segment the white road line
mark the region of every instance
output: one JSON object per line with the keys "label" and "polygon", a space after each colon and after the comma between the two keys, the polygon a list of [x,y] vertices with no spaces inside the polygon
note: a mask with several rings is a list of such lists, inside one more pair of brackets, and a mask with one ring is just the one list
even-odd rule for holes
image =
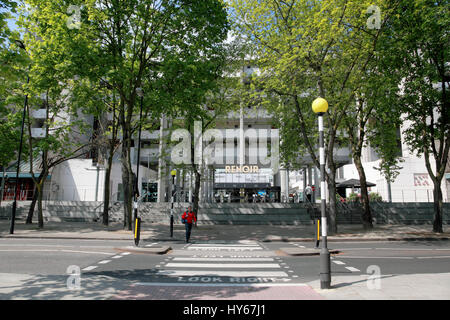
{"label": "white road line", "polygon": [[223,269],[232,268],[282,268],[277,264],[264,263],[256,264],[242,264],[238,263],[234,264],[224,264],[202,263],[168,263],[167,262],[166,267],[183,268],[225,268]]}
{"label": "white road line", "polygon": [[227,271],[219,270],[215,271],[209,270],[162,270],[157,273],[157,275],[176,276],[211,276],[234,277],[289,277],[285,272],[277,271],[267,272],[261,271]]}
{"label": "white road line", "polygon": [[112,257],[114,259],[118,259],[124,257],[120,255],[117,255]]}
{"label": "white road line", "polygon": [[414,259],[414,257],[397,257],[391,256],[393,257],[373,256],[341,256],[342,258],[349,259]]}
{"label": "white road line", "polygon": [[8,250],[0,249],[0,252],[55,252],[74,253],[92,254],[109,255],[113,255],[113,253],[100,252],[88,251],[69,250],[53,249],[10,249]]}
{"label": "white road line", "polygon": [[91,266],[87,267],[81,270],[86,271],[90,271],[97,268],[97,266]]}
{"label": "white road line", "polygon": [[123,256],[129,255],[132,253],[128,252],[124,252],[120,254]]}
{"label": "white road line", "polygon": [[209,247],[205,246],[191,246],[186,249],[191,250],[233,250],[238,251],[264,250],[260,247],[247,247],[249,246],[244,247],[240,247],[222,246],[213,246]]}
{"label": "white road line", "polygon": [[176,257],[171,260],[172,261],[208,261],[215,262],[213,261],[220,262],[270,262],[275,260],[272,258],[231,258],[233,257],[227,258],[219,258],[199,257]]}
{"label": "white road line", "polygon": [[356,268],[352,267],[344,267],[347,269],[352,272],[360,272],[360,270]]}
{"label": "white road line", "polygon": [[97,263],[101,264],[106,264],[112,261],[113,260],[104,260]]}
{"label": "white road line", "polygon": [[254,248],[258,248],[262,247],[260,245],[256,245],[248,244],[247,245],[241,244],[236,245],[234,244],[191,244],[190,247],[231,247],[248,248],[246,247]]}
{"label": "white road line", "polygon": [[333,260],[334,263],[340,265],[345,265],[345,263],[341,261],[335,260]]}

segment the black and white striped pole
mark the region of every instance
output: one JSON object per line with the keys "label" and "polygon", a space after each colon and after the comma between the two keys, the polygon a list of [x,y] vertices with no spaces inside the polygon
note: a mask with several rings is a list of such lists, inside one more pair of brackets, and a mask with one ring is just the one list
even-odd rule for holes
{"label": "black and white striped pole", "polygon": [[329,289],[331,282],[330,254],[327,245],[327,223],[326,212],[325,165],[324,133],[323,116],[328,110],[328,102],[322,98],[318,98],[313,102],[312,107],[313,111],[318,115],[319,139],[320,164],[321,178],[321,214],[322,236],[322,247],[320,253],[320,277],[321,289]]}

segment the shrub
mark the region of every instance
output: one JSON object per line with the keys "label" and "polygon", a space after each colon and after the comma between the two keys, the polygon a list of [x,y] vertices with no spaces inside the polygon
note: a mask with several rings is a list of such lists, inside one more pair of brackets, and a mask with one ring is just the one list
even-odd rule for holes
{"label": "shrub", "polygon": [[382,200],[382,199],[381,195],[375,192],[371,192],[370,194],[369,192],[369,201],[374,202],[381,202]]}

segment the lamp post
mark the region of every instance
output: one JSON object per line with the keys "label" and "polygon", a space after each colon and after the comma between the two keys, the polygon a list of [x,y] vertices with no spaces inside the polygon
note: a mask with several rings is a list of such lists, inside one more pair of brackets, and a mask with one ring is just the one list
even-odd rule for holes
{"label": "lamp post", "polygon": [[[23,135],[26,109],[28,102],[28,93],[25,96],[25,101],[23,111],[21,127],[21,131],[19,147],[18,159],[16,173],[16,179],[14,193],[14,199],[12,208],[10,228],[10,234],[14,234],[14,229],[16,213],[17,203],[17,193],[19,186],[19,177],[21,157],[23,142]],[[19,40],[15,40],[16,45],[20,48],[26,51],[25,45]],[[30,79],[27,73],[27,85]]]}
{"label": "lamp post", "polygon": [[172,182],[171,200],[170,221],[170,237],[173,237],[173,232],[174,218],[173,214],[174,200],[174,196],[176,192],[175,187],[175,182],[176,170],[172,170],[171,172]]}
{"label": "lamp post", "polygon": [[140,110],[139,121],[138,142],[138,149],[137,160],[136,179],[137,189],[134,195],[135,207],[134,214],[134,218],[137,219],[138,211],[137,206],[138,202],[139,174],[140,162],[141,140],[142,123],[141,122],[142,116],[143,102],[144,92],[142,88],[137,88],[136,91],[137,94],[140,98]]}
{"label": "lamp post", "polygon": [[138,145],[137,163],[136,176],[136,181],[134,185],[135,190],[134,193],[134,212],[135,228],[134,233],[135,245],[138,246],[140,238],[140,230],[141,220],[138,216],[138,207],[139,185],[139,174],[140,160],[141,138],[141,134],[142,126],[141,122],[142,116],[143,102],[144,92],[142,88],[136,88],[136,92],[140,99],[140,109],[139,122]]}
{"label": "lamp post", "polygon": [[320,253],[320,277],[321,289],[329,289],[331,281],[330,262],[330,254],[327,245],[327,229],[326,206],[325,177],[325,161],[324,138],[323,116],[328,110],[328,102],[322,98],[317,98],[312,105],[312,109],[318,116],[320,158],[321,184],[321,201],[322,247]]}

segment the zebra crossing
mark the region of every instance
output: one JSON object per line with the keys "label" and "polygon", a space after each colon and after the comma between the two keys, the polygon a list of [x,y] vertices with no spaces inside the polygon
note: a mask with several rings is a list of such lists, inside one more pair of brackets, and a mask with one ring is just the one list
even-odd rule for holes
{"label": "zebra crossing", "polygon": [[192,244],[187,244],[183,248],[176,250],[162,262],[156,266],[157,270],[155,274],[159,279],[165,282],[174,282],[180,284],[194,284],[237,285],[267,283],[286,283],[296,279],[289,268],[274,252],[269,250],[259,243],[255,241],[241,240],[243,241],[223,242],[199,242]]}

